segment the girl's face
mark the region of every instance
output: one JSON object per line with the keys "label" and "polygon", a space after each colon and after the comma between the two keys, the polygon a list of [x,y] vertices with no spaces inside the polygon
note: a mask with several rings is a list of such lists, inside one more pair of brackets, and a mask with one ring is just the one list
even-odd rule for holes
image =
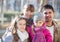
{"label": "girl's face", "polygon": [[38,22],[37,20],[36,27],[41,27],[43,25],[43,21],[42,20],[39,20]]}
{"label": "girl's face", "polygon": [[25,31],[26,27],[26,20],[22,19],[17,22],[17,26],[18,30],[23,31],[21,32]]}

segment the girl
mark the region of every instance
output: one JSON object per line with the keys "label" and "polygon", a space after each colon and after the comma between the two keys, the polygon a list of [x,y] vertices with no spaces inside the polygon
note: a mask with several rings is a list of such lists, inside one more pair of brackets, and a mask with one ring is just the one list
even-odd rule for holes
{"label": "girl", "polygon": [[26,19],[23,17],[16,17],[11,24],[12,25],[8,28],[7,33],[4,34],[2,38],[2,42],[28,42],[28,40],[29,36],[27,31],[26,30]]}

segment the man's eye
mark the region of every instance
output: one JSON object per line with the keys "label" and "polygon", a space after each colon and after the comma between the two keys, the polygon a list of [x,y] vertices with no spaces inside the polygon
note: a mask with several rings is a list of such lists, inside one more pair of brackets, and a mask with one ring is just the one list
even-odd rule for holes
{"label": "man's eye", "polygon": [[47,14],[47,12],[43,13],[46,14]]}
{"label": "man's eye", "polygon": [[50,15],[52,12],[49,12]]}

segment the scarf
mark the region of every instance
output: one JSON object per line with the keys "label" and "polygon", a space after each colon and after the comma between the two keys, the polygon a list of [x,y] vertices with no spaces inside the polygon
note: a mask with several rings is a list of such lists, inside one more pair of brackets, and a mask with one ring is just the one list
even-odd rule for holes
{"label": "scarf", "polygon": [[25,41],[23,40],[28,39],[29,36],[28,35],[27,31],[22,32],[19,30],[17,30],[17,33],[21,40],[21,41]]}

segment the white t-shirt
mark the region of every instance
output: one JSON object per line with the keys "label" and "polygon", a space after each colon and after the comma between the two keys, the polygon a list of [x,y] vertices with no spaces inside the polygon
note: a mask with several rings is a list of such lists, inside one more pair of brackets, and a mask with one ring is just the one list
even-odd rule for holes
{"label": "white t-shirt", "polygon": [[53,26],[48,27],[47,25],[47,28],[50,32],[52,36],[52,40],[54,38],[54,34],[53,36],[54,32],[54,26]]}

